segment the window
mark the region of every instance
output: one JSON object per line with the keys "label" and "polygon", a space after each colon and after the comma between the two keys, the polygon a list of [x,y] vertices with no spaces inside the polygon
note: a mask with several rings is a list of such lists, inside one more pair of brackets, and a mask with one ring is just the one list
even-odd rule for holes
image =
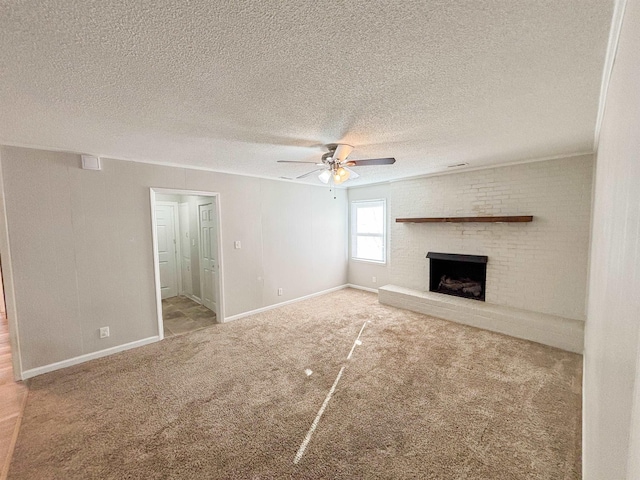
{"label": "window", "polygon": [[362,201],[352,202],[351,219],[352,249],[352,259],[384,263],[386,262],[386,200],[375,200],[373,201]]}

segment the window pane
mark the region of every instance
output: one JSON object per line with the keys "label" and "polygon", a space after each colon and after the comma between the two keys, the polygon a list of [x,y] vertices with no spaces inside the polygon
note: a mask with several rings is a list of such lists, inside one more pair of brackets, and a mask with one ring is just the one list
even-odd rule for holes
{"label": "window pane", "polygon": [[356,258],[380,261],[384,261],[384,243],[382,237],[358,236],[356,242]]}
{"label": "window pane", "polygon": [[384,226],[383,209],[383,205],[375,205],[377,206],[357,207],[357,233],[382,234]]}

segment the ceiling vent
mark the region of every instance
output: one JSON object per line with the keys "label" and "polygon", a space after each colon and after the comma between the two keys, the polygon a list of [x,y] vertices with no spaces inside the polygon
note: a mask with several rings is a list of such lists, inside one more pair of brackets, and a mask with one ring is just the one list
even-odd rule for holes
{"label": "ceiling vent", "polygon": [[458,168],[466,166],[467,166],[470,164],[467,162],[463,163],[461,163],[449,165],[448,164],[446,168]]}

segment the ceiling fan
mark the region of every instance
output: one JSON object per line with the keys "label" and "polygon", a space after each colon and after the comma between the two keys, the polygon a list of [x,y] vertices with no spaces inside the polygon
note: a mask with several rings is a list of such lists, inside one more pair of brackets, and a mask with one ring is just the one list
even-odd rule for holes
{"label": "ceiling fan", "polygon": [[354,179],[361,176],[348,167],[383,165],[395,164],[395,158],[384,158],[353,160],[346,160],[353,149],[353,146],[345,144],[329,144],[325,146],[330,150],[321,156],[321,163],[310,161],[292,161],[278,160],[278,163],[313,164],[319,167],[322,167],[290,179],[299,179],[307,177],[317,172],[322,172],[317,176],[323,183],[328,184],[331,180],[333,184],[338,185],[350,178]]}

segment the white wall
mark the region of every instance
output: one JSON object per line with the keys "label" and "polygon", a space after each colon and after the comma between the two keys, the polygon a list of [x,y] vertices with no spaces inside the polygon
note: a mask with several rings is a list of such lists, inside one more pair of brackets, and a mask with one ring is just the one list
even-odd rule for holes
{"label": "white wall", "polygon": [[628,0],[620,34],[618,49],[605,103],[605,112],[599,140],[597,158],[588,314],[585,337],[584,418],[583,473],[586,480],[629,479],[640,478],[640,257],[640,0]]}
{"label": "white wall", "polygon": [[179,203],[183,200],[181,195],[173,194],[156,194],[156,201],[173,202]]}
{"label": "white wall", "polygon": [[[425,257],[429,251],[488,256],[486,302],[581,320],[585,319],[587,272],[593,164],[592,155],[563,159],[399,181],[384,185],[352,189],[349,193],[349,200],[386,197],[390,221],[390,260],[385,272],[377,271],[377,275],[392,284],[427,292],[429,283],[429,262]],[[524,215],[534,215],[533,223],[437,223],[423,224],[395,223],[396,218],[413,217]],[[349,282],[363,285],[372,273],[371,267],[351,261],[349,267]]]}
{"label": "white wall", "polygon": [[[226,317],[256,309],[344,284],[347,280],[346,243],[347,194],[338,190],[336,201],[327,189],[256,178],[106,159],[101,172],[81,170],[79,155],[2,146],[1,153],[3,182],[22,364],[24,371],[157,335],[157,327],[151,234],[150,187],[220,192]],[[109,325],[111,337],[99,340],[98,327]],[[233,250],[233,240],[242,241],[242,250]],[[276,287],[284,288],[284,296],[277,296]]]}

